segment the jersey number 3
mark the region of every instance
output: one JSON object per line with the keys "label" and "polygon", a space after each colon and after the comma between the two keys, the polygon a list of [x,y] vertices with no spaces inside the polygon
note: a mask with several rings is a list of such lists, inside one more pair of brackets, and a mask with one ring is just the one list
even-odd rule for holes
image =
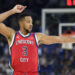
{"label": "jersey number 3", "polygon": [[27,48],[28,47],[24,46],[22,47],[23,51],[22,55],[23,53],[23,56],[27,56]]}

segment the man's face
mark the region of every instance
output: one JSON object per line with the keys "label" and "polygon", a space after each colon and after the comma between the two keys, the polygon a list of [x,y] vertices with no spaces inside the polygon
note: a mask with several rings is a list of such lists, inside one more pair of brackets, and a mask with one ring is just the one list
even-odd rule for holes
{"label": "man's face", "polygon": [[31,32],[33,25],[32,21],[32,17],[31,16],[27,16],[23,19],[22,23],[22,27],[25,28],[23,29],[29,32]]}

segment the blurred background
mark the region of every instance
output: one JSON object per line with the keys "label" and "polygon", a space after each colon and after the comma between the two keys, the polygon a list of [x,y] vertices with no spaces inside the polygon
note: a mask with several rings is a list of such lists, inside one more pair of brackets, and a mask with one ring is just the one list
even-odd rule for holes
{"label": "blurred background", "polygon": [[[75,2],[75,0],[68,0],[70,4],[69,5],[68,7],[67,4],[67,0],[0,0],[0,13],[2,13],[11,9],[14,5],[18,4],[27,5],[27,11],[31,13],[31,15],[33,18],[33,25],[34,23],[33,30],[31,31],[36,32],[43,32],[48,35],[57,35],[57,36],[61,34],[59,33],[71,36],[74,36],[75,34],[75,14],[74,12],[72,13],[75,9],[74,9],[75,7],[74,3],[72,2]],[[51,45],[40,45],[38,51],[39,58],[40,72],[39,70],[40,75],[75,75],[75,44],[53,44]],[[11,75],[11,71],[9,67],[9,55],[8,50],[9,48],[6,38],[4,38],[1,34],[0,37],[0,75]],[[3,22],[5,23],[5,24],[10,27],[16,30],[16,32],[19,28],[17,21],[17,14],[11,16]],[[45,13],[45,18],[43,15],[44,11],[42,10],[47,9]],[[52,13],[48,12],[52,9],[56,10],[55,11],[54,13],[52,10]],[[64,9],[68,9],[69,11],[68,11],[64,12],[66,11]],[[60,9],[62,10],[63,9],[63,14],[60,10]],[[59,11],[58,11],[57,9],[59,9]],[[57,13],[56,13],[57,11],[59,12]],[[72,11],[70,12],[70,10]],[[67,24],[68,22],[68,26]],[[64,23],[64,27],[63,25]],[[72,9],[74,10],[72,10],[71,9]]]}

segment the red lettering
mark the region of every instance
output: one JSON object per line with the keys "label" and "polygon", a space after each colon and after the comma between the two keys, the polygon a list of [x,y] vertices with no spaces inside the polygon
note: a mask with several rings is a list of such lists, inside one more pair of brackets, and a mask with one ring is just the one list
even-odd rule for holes
{"label": "red lettering", "polygon": [[75,0],[73,0],[73,5],[75,5]]}
{"label": "red lettering", "polygon": [[[67,6],[71,6],[74,5],[75,7],[75,0],[67,0]],[[73,1],[73,2],[72,3],[72,1]]]}
{"label": "red lettering", "polygon": [[[68,6],[72,6],[72,0],[67,0],[67,4]],[[74,1],[75,1],[75,0],[74,0]]]}

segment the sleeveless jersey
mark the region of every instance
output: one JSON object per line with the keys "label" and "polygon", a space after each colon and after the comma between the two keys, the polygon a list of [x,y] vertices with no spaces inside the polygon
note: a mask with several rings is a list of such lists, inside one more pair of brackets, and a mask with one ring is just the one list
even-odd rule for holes
{"label": "sleeveless jersey", "polygon": [[14,70],[14,71],[25,72],[37,72],[38,70],[38,49],[37,44],[36,37],[35,33],[31,32],[32,33],[28,33],[28,35],[24,36],[24,35],[19,32],[21,31],[15,33],[15,34],[13,43],[10,50],[11,50],[10,53],[11,51],[10,55],[11,53],[11,65]]}

